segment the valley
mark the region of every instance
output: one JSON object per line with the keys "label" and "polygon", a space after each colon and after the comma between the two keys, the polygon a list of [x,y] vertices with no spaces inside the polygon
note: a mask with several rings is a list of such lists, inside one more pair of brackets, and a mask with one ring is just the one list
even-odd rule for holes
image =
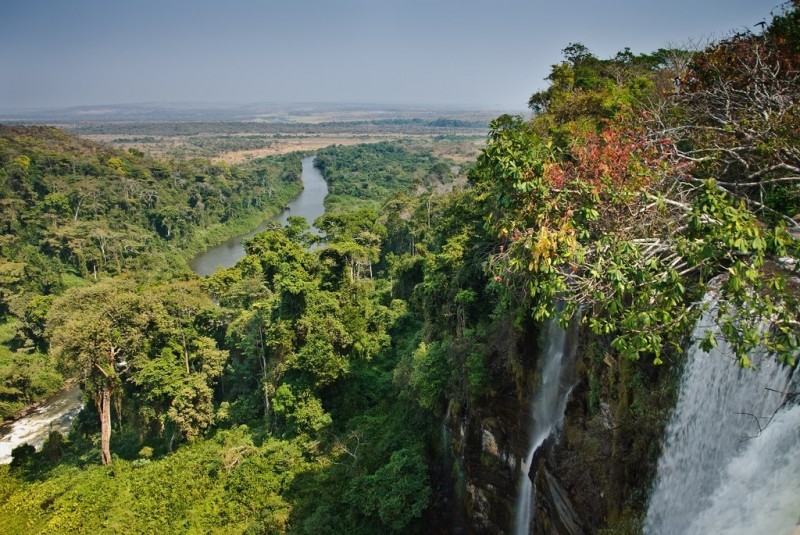
{"label": "valley", "polygon": [[[580,43],[567,43],[523,111],[449,105],[146,103],[1,110],[0,123],[0,417],[0,533],[284,533],[324,535],[389,533],[673,535],[798,533],[800,354],[800,3],[776,7],[760,25],[698,44],[603,56]],[[348,55],[317,62],[314,73],[333,94],[354,66],[369,65],[369,76],[350,89],[379,86],[377,54],[359,65]],[[337,34],[326,46],[350,43],[334,23],[319,29]],[[279,28],[238,34],[227,36],[267,38]],[[240,74],[245,81],[273,71],[254,68]],[[416,92],[401,76],[393,76],[398,91]],[[418,57],[403,31],[403,54]]]}

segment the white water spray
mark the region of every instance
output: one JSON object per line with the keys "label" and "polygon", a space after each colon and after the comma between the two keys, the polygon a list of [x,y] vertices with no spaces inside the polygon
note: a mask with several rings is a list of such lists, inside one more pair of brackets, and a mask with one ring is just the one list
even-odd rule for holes
{"label": "white water spray", "polygon": [[[706,355],[695,342],[688,353],[678,401],[669,425],[644,528],[645,533],[656,535],[729,534],[790,534],[797,524],[800,513],[800,455],[796,452],[800,441],[800,406],[784,404],[785,392],[797,390],[800,381],[792,377],[792,371],[762,352],[755,351],[750,357],[755,369],[741,369],[733,358],[731,348],[721,340],[718,347]],[[699,322],[693,335],[698,341],[712,324],[715,311],[711,309]]]}
{"label": "white water spray", "polygon": [[561,424],[572,384],[568,372],[573,357],[568,350],[568,333],[559,327],[556,320],[551,320],[548,325],[546,336],[546,352],[539,358],[539,382],[533,396],[531,407],[531,419],[530,446],[521,468],[514,529],[514,535],[527,535],[530,531],[533,507],[532,500],[534,492],[533,483],[529,474],[535,453],[545,441]]}
{"label": "white water spray", "polygon": [[65,435],[69,430],[73,420],[82,409],[80,388],[76,386],[56,395],[24,417],[3,426],[0,430],[0,464],[9,464],[12,460],[12,450],[20,445],[29,444],[40,450],[51,431],[58,431]]}

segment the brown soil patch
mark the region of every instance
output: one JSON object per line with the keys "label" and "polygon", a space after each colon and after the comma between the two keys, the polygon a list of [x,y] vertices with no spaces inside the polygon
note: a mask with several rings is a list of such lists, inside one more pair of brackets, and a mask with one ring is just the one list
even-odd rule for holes
{"label": "brown soil patch", "polygon": [[273,155],[284,154],[292,152],[308,152],[334,145],[352,145],[408,138],[410,136],[398,134],[381,134],[379,135],[363,135],[351,136],[343,135],[327,136],[321,135],[295,136],[287,138],[272,138],[270,146],[256,149],[232,151],[211,159],[214,162],[224,162],[230,164],[242,163],[252,159]]}

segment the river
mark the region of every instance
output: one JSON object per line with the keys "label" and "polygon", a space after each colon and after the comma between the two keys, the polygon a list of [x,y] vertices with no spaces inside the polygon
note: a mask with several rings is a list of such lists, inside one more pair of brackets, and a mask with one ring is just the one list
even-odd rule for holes
{"label": "river", "polygon": [[27,415],[15,421],[4,424],[0,428],[0,464],[9,464],[12,460],[11,453],[14,448],[23,444],[29,444],[40,450],[51,430],[58,431],[66,435],[70,428],[73,420],[82,408],[81,393],[79,386],[74,386],[51,397]]}
{"label": "river", "polygon": [[316,218],[324,213],[324,207],[323,202],[328,192],[328,187],[321,173],[313,164],[314,156],[302,159],[302,180],[304,189],[288,206],[281,214],[265,221],[253,231],[244,235],[234,237],[200,254],[190,261],[190,266],[195,273],[202,276],[210,275],[220,267],[229,267],[245,256],[243,241],[251,238],[257,233],[266,229],[271,223],[277,222],[284,226],[289,216],[303,216],[311,225]]}
{"label": "river", "polygon": [[[256,233],[265,229],[275,221],[285,226],[288,216],[304,216],[310,224],[325,211],[323,202],[328,192],[328,187],[321,173],[313,164],[314,156],[302,159],[302,178],[304,189],[288,206],[281,214],[265,221],[252,232],[232,238],[223,243],[200,254],[190,261],[190,266],[198,275],[205,276],[213,273],[217,268],[233,266],[238,260],[245,256],[243,241],[252,238]],[[7,464],[11,462],[11,451],[18,446],[27,443],[39,450],[52,429],[67,434],[73,420],[82,407],[80,388],[75,386],[50,398],[29,414],[15,421],[0,426],[0,464]]]}

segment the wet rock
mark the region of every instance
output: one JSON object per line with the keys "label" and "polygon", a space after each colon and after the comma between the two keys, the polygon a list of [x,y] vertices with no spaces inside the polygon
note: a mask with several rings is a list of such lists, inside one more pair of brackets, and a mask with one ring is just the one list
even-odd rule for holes
{"label": "wet rock", "polygon": [[557,535],[581,535],[586,531],[566,491],[551,472],[542,464],[536,474],[537,501],[536,506],[537,513],[534,517],[533,532],[538,534]]}
{"label": "wet rock", "polygon": [[486,453],[496,456],[498,456],[498,448],[497,443],[495,438],[492,434],[488,429],[483,429],[482,434],[482,450]]}
{"label": "wet rock", "polygon": [[[635,369],[625,362],[612,367],[578,347],[574,387],[565,412],[564,425],[543,444],[536,454],[533,463],[537,488],[533,533],[594,533],[603,528],[616,525],[624,518],[636,519],[643,513],[665,418],[670,406],[668,371],[649,367],[646,363],[636,363]],[[531,416],[531,391],[537,380],[538,333],[536,327],[529,325],[520,331],[497,337],[507,345],[496,348],[487,361],[492,372],[492,394],[467,405],[455,400],[448,407],[445,424],[451,436],[450,448],[459,471],[456,494],[463,500],[465,533],[507,534],[513,531],[521,463],[528,451]],[[591,333],[581,333],[584,341],[590,340]]]}

